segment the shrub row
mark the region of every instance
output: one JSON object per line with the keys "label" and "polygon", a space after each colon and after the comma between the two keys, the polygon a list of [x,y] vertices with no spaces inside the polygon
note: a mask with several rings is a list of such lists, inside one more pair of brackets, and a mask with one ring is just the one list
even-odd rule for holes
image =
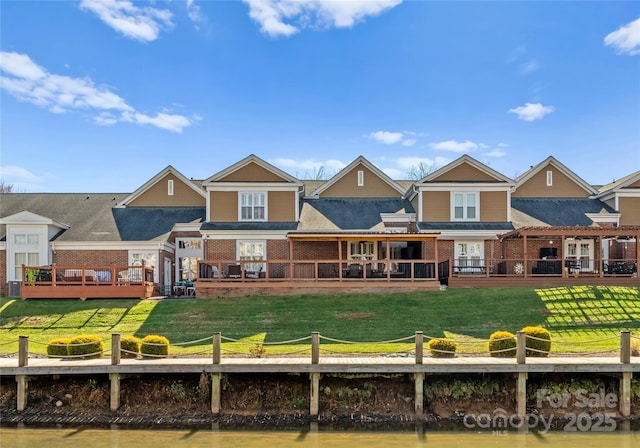
{"label": "shrub row", "polygon": [[[521,330],[528,336],[526,339],[526,356],[531,357],[544,357],[548,356],[551,348],[551,334],[547,329],[537,326],[527,326]],[[491,356],[496,357],[515,357],[517,344],[516,338],[513,333],[506,331],[496,331],[490,335],[489,342],[489,351]],[[434,338],[427,343],[432,356],[439,358],[445,358],[454,357],[457,349],[458,344],[453,340],[446,338]]]}
{"label": "shrub row", "polygon": [[[539,326],[528,326],[520,330],[528,336],[526,339],[526,356],[531,357],[544,357],[548,356],[551,348],[551,333],[546,329]],[[494,357],[515,357],[517,344],[515,335],[507,331],[497,331],[490,335],[489,348],[490,355]]]}
{"label": "shrub row", "polygon": [[[56,357],[80,359],[102,358],[104,350],[104,345],[100,337],[93,335],[79,335],[71,338],[58,338],[50,340],[47,346],[47,353],[49,357]],[[169,353],[169,341],[166,337],[158,335],[149,335],[141,339],[134,336],[126,336],[121,339],[121,356],[127,358],[135,358],[141,355],[144,357],[166,357]]]}

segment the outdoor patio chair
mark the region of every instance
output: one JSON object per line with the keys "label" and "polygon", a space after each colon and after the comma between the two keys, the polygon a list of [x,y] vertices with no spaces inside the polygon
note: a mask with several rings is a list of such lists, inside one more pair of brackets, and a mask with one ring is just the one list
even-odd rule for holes
{"label": "outdoor patio chair", "polygon": [[228,277],[231,278],[240,278],[242,274],[241,267],[240,265],[229,265],[228,268]]}

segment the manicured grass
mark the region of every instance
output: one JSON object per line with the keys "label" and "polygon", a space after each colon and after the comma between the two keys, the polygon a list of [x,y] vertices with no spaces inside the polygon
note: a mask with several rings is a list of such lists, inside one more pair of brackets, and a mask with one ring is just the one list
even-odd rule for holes
{"label": "manicured grass", "polygon": [[[496,330],[516,331],[527,325],[543,325],[551,331],[554,342],[552,350],[556,352],[591,352],[614,349],[619,345],[617,340],[590,342],[618,336],[621,330],[630,330],[640,336],[640,287],[572,287],[534,290],[526,288],[456,289],[418,293],[318,295],[221,299],[135,300],[38,300],[0,299],[0,353],[16,352],[18,336],[30,336],[30,351],[45,354],[47,342],[53,338],[74,336],[80,334],[95,334],[108,339],[112,333],[142,337],[151,334],[164,334],[173,344],[207,338],[218,330],[226,338],[246,341],[232,343],[224,339],[226,350],[245,352],[258,349],[257,344],[264,342],[267,353],[285,353],[303,350],[309,346],[309,341],[282,346],[267,344],[307,337],[316,330],[323,336],[347,341],[374,342],[393,340],[413,335],[418,330],[431,337],[450,336],[461,342],[459,352],[486,352],[486,339]],[[321,346],[327,352],[380,352],[411,351],[414,341],[388,344],[341,344],[322,339]],[[171,347],[171,353],[195,353],[212,349],[209,340],[186,346]]]}

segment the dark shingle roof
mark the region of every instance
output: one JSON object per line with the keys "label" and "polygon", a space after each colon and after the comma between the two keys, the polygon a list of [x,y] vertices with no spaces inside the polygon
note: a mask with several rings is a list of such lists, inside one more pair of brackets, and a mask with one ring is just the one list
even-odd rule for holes
{"label": "dark shingle roof", "polygon": [[401,212],[410,213],[414,213],[414,209],[409,201],[401,198],[321,198],[317,199],[307,199],[303,200],[303,207],[312,207],[341,230],[370,229],[381,222],[381,213],[397,213]]}
{"label": "dark shingle roof", "polygon": [[[113,206],[119,201],[125,198],[129,194],[97,193],[9,193],[0,195],[0,217],[7,217],[23,211],[27,211],[53,220],[69,226],[69,229],[62,233],[56,240],[63,241],[120,241],[118,230],[111,212]],[[4,238],[6,230],[3,225],[1,231]]]}
{"label": "dark shingle roof", "polygon": [[512,224],[508,222],[418,222],[418,228],[422,231],[464,230],[477,230],[506,231],[515,230]]}
{"label": "dark shingle roof", "polygon": [[584,198],[512,198],[511,207],[549,225],[554,226],[589,226],[593,224],[592,220],[587,217],[584,213],[598,213],[603,209],[607,212],[612,213],[616,213],[615,209],[600,200]]}
{"label": "dark shingle roof", "polygon": [[220,230],[257,231],[271,230],[278,231],[289,231],[297,229],[297,222],[206,222],[201,226],[201,230],[211,230],[215,231]]}
{"label": "dark shingle roof", "polygon": [[[151,240],[170,231],[175,223],[185,223],[204,220],[206,212],[204,207],[150,207],[112,208],[120,201],[127,197],[128,193],[10,193],[0,195],[0,217],[7,217],[23,211],[27,211],[54,220],[70,227],[54,239],[57,241],[142,241]],[[4,224],[0,230],[0,237],[4,238],[6,230]]]}
{"label": "dark shingle roof", "polygon": [[201,222],[205,219],[206,211],[206,207],[130,207],[126,208],[116,208],[112,209],[114,219],[122,241],[146,241],[155,239],[170,232],[176,223],[184,223]]}

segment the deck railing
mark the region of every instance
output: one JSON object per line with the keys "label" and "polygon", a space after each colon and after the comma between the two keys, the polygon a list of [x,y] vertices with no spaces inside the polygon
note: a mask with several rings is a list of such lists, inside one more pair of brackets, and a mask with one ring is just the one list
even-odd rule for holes
{"label": "deck railing", "polygon": [[356,260],[220,260],[216,261],[205,260],[198,263],[198,281],[220,282],[229,281],[264,281],[268,282],[291,281],[393,281],[437,280],[436,264],[434,260],[372,260],[368,261]]}
{"label": "deck railing", "polygon": [[470,275],[492,277],[542,277],[546,276],[565,277],[579,276],[584,277],[613,277],[617,276],[630,277],[637,276],[637,261],[633,259],[609,259],[569,258],[562,259],[558,258],[524,259],[525,258],[499,259],[488,258],[475,260],[461,259],[454,259],[451,264],[449,276],[465,276]]}
{"label": "deck railing", "polygon": [[123,286],[149,284],[154,282],[154,269],[145,265],[137,266],[125,266],[113,265],[105,266],[83,265],[59,265],[54,264],[43,266],[30,266],[22,265],[22,283],[26,286],[79,286],[100,285]]}

